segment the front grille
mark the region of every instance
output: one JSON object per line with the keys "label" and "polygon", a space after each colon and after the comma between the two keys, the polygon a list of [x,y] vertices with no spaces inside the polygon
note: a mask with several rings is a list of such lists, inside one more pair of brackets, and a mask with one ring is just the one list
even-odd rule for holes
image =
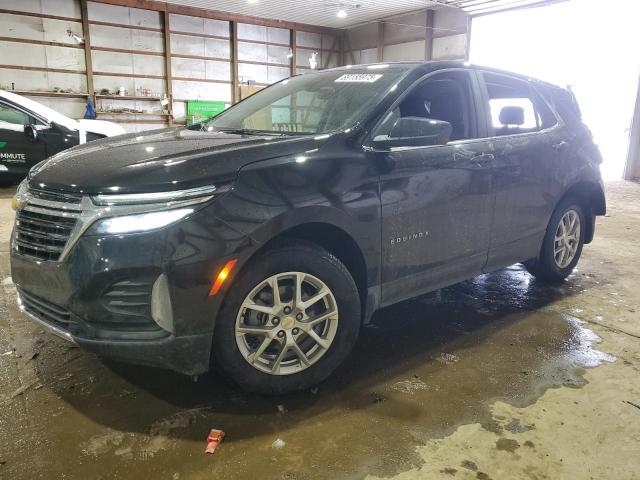
{"label": "front grille", "polygon": [[82,200],[82,195],[78,194],[59,192],[51,191],[47,191],[38,189],[29,188],[29,194],[34,197],[39,199],[44,200],[63,203],[74,204],[79,204]]}
{"label": "front grille", "polygon": [[24,310],[40,319],[64,329],[68,329],[69,325],[75,323],[71,318],[69,311],[62,307],[27,292],[22,289],[18,289],[18,291]]}
{"label": "front grille", "polygon": [[[48,200],[37,197],[43,191],[38,191],[16,215],[16,224],[15,247],[19,254],[46,261],[58,261],[69,239],[79,217],[82,212],[75,203],[65,203]],[[44,193],[49,196],[49,191]]]}

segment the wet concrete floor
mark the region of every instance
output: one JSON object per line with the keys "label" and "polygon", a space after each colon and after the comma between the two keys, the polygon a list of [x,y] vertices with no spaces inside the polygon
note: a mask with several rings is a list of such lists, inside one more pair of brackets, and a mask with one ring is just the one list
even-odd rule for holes
{"label": "wet concrete floor", "polygon": [[[497,399],[522,408],[535,402],[550,387],[582,388],[586,368],[616,359],[595,349],[598,338],[581,320],[580,296],[607,283],[610,267],[599,264],[598,275],[576,271],[565,284],[555,287],[540,284],[518,265],[377,312],[372,324],[363,329],[355,351],[330,379],[312,391],[275,398],[247,395],[211,374],[197,381],[166,371],[120,364],[100,359],[42,331],[17,311],[8,261],[9,192],[0,192],[0,478],[165,478],[356,479],[371,475],[386,477],[421,467],[425,460],[415,449],[432,439],[450,436],[459,426],[477,422],[487,430],[525,431],[536,427],[515,421],[499,426],[489,409]],[[227,436],[215,456],[204,455],[206,435],[211,427],[224,430]],[[516,448],[509,439],[502,439],[496,448],[508,451]],[[456,474],[442,470],[444,476]]]}

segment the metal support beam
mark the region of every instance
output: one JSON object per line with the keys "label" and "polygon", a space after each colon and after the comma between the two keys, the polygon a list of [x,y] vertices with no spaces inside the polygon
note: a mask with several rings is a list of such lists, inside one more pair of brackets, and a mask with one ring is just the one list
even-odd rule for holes
{"label": "metal support beam", "polygon": [[639,79],[637,94],[634,114],[630,130],[629,145],[628,153],[625,167],[624,176],[624,180],[635,180],[640,179],[640,77]]}
{"label": "metal support beam", "polygon": [[379,62],[383,62],[384,38],[384,22],[380,21],[378,24],[377,50],[377,61]]}
{"label": "metal support beam", "polygon": [[297,54],[296,49],[297,51],[296,40],[296,30],[292,29],[290,31],[290,45],[291,51],[293,55],[290,60],[290,76],[295,76],[297,67]]}
{"label": "metal support beam", "polygon": [[237,21],[230,21],[229,26],[230,24],[231,68],[231,82],[233,91],[232,92],[232,102],[236,104],[239,100],[239,93],[238,70],[238,53],[237,30]]}
{"label": "metal support beam", "polygon": [[470,15],[467,19],[467,28],[465,40],[465,61],[469,62],[470,58],[471,39],[472,21],[473,19]]}
{"label": "metal support beam", "polygon": [[85,67],[86,75],[87,93],[95,104],[93,75],[91,51],[90,30],[88,15],[87,0],[80,0],[82,25],[84,42]]}
{"label": "metal support beam", "polygon": [[432,60],[433,56],[433,50],[434,28],[435,11],[427,8],[425,23],[426,27],[425,32],[425,60]]}
{"label": "metal support beam", "polygon": [[166,87],[166,92],[169,103],[168,106],[168,123],[171,127],[173,123],[173,105],[172,82],[172,71],[171,48],[170,19],[170,14],[166,10],[163,14],[163,31],[164,49],[165,65]]}

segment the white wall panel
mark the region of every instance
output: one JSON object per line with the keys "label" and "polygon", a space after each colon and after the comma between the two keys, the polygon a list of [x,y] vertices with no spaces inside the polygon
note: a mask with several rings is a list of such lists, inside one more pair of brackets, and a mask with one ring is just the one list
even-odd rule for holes
{"label": "white wall panel", "polygon": [[82,28],[81,24],[77,22],[57,20],[20,15],[2,14],[0,17],[0,29],[1,35],[6,37],[23,39],[51,41],[68,44],[76,46],[77,44],[67,33],[68,29],[82,36]]}
{"label": "white wall panel", "polygon": [[45,46],[46,66],[49,68],[79,70],[85,70],[85,62],[84,51],[79,49],[72,49],[63,47]]}
{"label": "white wall panel", "polygon": [[163,28],[162,12],[139,9],[135,8],[130,8],[129,21],[130,25],[147,27],[152,28]]}
{"label": "white wall panel", "polygon": [[[88,10],[88,15],[90,20],[120,24],[141,26],[153,28],[162,28],[161,12],[105,4],[92,2],[88,2],[87,6]],[[49,0],[49,3],[54,3]]]}
{"label": "white wall panel", "polygon": [[267,61],[270,63],[288,64],[291,61],[286,57],[289,53],[289,47],[284,47],[272,45],[267,45]]}
{"label": "white wall panel", "polygon": [[273,83],[289,77],[291,76],[289,67],[284,67],[268,66],[267,69],[267,83]]}
{"label": "white wall panel", "polygon": [[92,46],[101,47],[148,51],[160,53],[164,52],[163,34],[160,32],[147,31],[105,26],[101,25],[90,25],[91,37]]}
{"label": "white wall panel", "polygon": [[231,102],[231,84],[224,84],[204,82],[195,82],[178,80],[174,80],[173,83],[174,98],[185,100],[196,100],[200,99],[205,100],[211,100]]}
{"label": "white wall panel", "polygon": [[86,110],[86,100],[77,98],[52,98],[39,96],[35,97],[26,96],[27,97],[69,117],[77,119],[83,117]]}
{"label": "white wall panel", "polygon": [[41,45],[23,44],[19,50],[14,42],[4,42],[0,41],[0,56],[2,64],[26,66],[38,67],[42,67],[46,65],[45,48]]}
{"label": "white wall panel", "polygon": [[467,36],[464,33],[459,35],[456,35],[438,38],[435,38],[433,44],[433,59],[444,58],[455,58],[464,59],[465,57]]}
{"label": "white wall panel", "polygon": [[268,74],[268,67],[263,65],[246,64],[240,63],[238,66],[238,75],[241,82],[246,82],[250,80],[254,81],[258,83],[269,83]]}
{"label": "white wall panel", "polygon": [[360,63],[366,64],[371,63],[376,63],[377,61],[377,48],[373,48],[371,49],[366,49],[361,51]]}
{"label": "white wall panel", "polygon": [[263,41],[267,41],[267,27],[258,25],[254,25],[241,23],[238,23],[237,28],[238,34],[238,39],[250,40]]}
{"label": "white wall panel", "polygon": [[205,62],[206,72],[206,79],[213,80],[221,80],[230,81],[231,75],[231,66],[230,62],[225,62],[208,60]]}
{"label": "white wall panel", "polygon": [[209,57],[224,58],[230,58],[230,44],[229,40],[225,40],[205,38],[205,55]]}
{"label": "white wall panel", "polygon": [[304,47],[316,48],[318,49],[322,48],[322,36],[316,33],[297,31],[296,34],[296,45]]}
{"label": "white wall panel", "polygon": [[298,48],[296,51],[296,62],[297,66],[310,67],[309,59],[314,52],[317,52],[318,63],[320,63],[320,51],[316,50],[302,49]]}
{"label": "white wall panel", "polygon": [[172,31],[176,31],[219,36],[229,38],[229,22],[175,14],[170,14],[170,28]]}
{"label": "white wall panel", "polygon": [[283,44],[290,45],[290,31],[287,29],[268,27],[267,30],[267,40],[272,43],[278,43]]}
{"label": "white wall panel", "polygon": [[174,14],[170,14],[170,30],[175,31],[204,34],[204,19],[202,18],[182,15]]}
{"label": "white wall panel", "polygon": [[266,62],[267,60],[267,45],[261,44],[238,42],[238,58],[240,61],[244,60]]}
{"label": "white wall panel", "polygon": [[39,13],[76,18],[80,18],[80,6],[78,1],[74,0],[57,0],[53,1],[49,0],[23,0],[17,1],[3,0],[0,4],[9,4],[10,6],[3,7],[11,10],[35,13]]}
{"label": "white wall panel", "polygon": [[387,62],[402,61],[424,61],[425,57],[425,41],[416,41],[414,42],[410,42],[399,44],[385,46],[383,49],[383,61]]}
{"label": "white wall panel", "polygon": [[[57,0],[53,1],[49,0],[40,0],[41,6],[40,13],[75,18],[81,18],[80,3],[76,0]],[[16,5],[12,5],[11,9],[17,10],[21,9],[17,6],[24,3],[24,0],[19,1],[21,2],[15,2]]]}
{"label": "white wall panel", "polygon": [[171,52],[175,54],[180,54],[201,56],[205,56],[205,38],[182,35],[172,34],[170,35],[171,47]]}
{"label": "white wall panel", "polygon": [[206,74],[205,60],[195,59],[177,58],[173,57],[172,60],[172,73],[174,77],[182,77],[200,79],[204,79]]}
{"label": "white wall panel", "polygon": [[10,90],[13,81],[16,90],[29,90],[36,91],[40,90],[51,91],[56,88],[72,89],[76,93],[86,92],[86,82],[84,74],[74,74],[47,72],[17,70],[9,69],[0,69],[0,89]]}
{"label": "white wall panel", "polygon": [[204,19],[204,33],[210,35],[214,35],[229,38],[230,34],[230,27],[229,22],[219,20],[209,19]]}
{"label": "white wall panel", "polygon": [[104,72],[121,73],[145,75],[164,75],[164,58],[159,56],[153,56],[115,52],[97,51],[92,51],[93,67],[95,71]]}

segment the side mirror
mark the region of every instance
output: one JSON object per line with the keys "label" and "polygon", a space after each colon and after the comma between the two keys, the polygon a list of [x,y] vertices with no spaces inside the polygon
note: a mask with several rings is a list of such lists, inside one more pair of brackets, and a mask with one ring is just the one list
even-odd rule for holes
{"label": "side mirror", "polygon": [[70,129],[58,123],[54,122],[50,122],[50,126],[52,130],[65,134],[68,134],[72,132]]}
{"label": "side mirror", "polygon": [[374,145],[379,148],[422,146],[445,145],[450,141],[453,128],[449,122],[438,120],[419,117],[403,117],[398,119],[390,131],[389,135],[382,135],[376,136],[373,140]]}
{"label": "side mirror", "polygon": [[26,125],[24,128],[24,132],[27,137],[28,137],[34,142],[38,140],[38,131],[35,125],[33,124],[29,124],[31,125]]}

